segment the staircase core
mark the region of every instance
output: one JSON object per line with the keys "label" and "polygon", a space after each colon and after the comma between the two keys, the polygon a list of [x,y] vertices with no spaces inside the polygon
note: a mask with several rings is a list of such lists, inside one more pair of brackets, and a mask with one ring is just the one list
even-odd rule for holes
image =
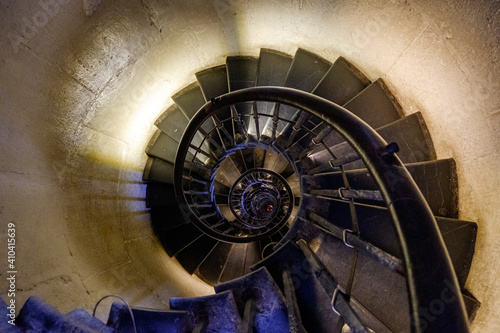
{"label": "staircase core", "polygon": [[292,209],[291,200],[292,196],[292,192],[285,179],[278,174],[272,171],[264,169],[250,169],[241,175],[230,190],[229,199],[230,208],[237,220],[248,228],[255,229],[271,229],[276,225],[281,225],[286,222],[291,213]]}

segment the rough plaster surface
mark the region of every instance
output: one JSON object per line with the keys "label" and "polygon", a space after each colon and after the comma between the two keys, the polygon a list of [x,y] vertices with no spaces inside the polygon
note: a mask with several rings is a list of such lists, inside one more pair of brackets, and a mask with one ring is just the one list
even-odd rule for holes
{"label": "rough plaster surface", "polygon": [[[372,79],[383,77],[408,113],[422,111],[440,158],[452,157],[458,162],[461,218],[477,221],[479,226],[476,253],[467,286],[483,304],[472,327],[474,332],[494,332],[500,328],[500,318],[496,310],[500,304],[500,271],[492,264],[500,260],[498,199],[500,155],[497,148],[500,142],[500,23],[500,3],[496,1],[335,1],[303,0],[237,1],[221,0],[209,1],[111,0],[102,2],[92,16],[85,16],[80,3],[63,0],[44,0],[40,2],[11,1],[0,2],[0,156],[0,197],[1,245],[6,243],[6,222],[16,222],[18,239],[18,302],[22,303],[31,294],[39,295],[64,312],[79,306],[90,310],[99,298],[110,293],[120,294],[136,305],[166,308],[169,296],[189,296],[211,293],[212,289],[183,272],[176,261],[165,255],[151,231],[143,200],[145,188],[141,181],[141,171],[145,162],[144,148],[153,131],[152,121],[171,103],[170,96],[194,80],[194,72],[223,62],[226,55],[239,54],[257,55],[262,46],[293,54],[298,46],[316,52],[331,61],[341,54],[359,67]],[[0,274],[0,292],[5,299],[5,270],[2,262]]]}

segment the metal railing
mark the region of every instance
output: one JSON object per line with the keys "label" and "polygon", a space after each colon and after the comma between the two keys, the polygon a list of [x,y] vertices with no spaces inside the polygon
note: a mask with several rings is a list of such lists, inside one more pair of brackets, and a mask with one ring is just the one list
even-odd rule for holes
{"label": "metal railing", "polygon": [[[346,246],[368,251],[372,257],[385,262],[388,267],[406,277],[410,306],[411,327],[413,332],[433,331],[468,332],[468,322],[459,286],[449,257],[432,212],[411,176],[397,156],[397,145],[388,143],[373,129],[362,120],[340,106],[320,97],[290,88],[274,87],[257,87],[235,91],[213,99],[207,103],[194,115],[184,133],[176,157],[174,178],[175,193],[186,217],[208,235],[228,241],[238,242],[244,232],[243,238],[260,237],[262,233],[251,234],[256,229],[235,228],[234,224],[224,222],[214,197],[215,176],[218,166],[234,151],[262,144],[275,147],[292,160],[306,159],[308,152],[320,145],[332,158],[320,167],[301,166],[294,170],[298,175],[336,170],[342,172],[346,184],[338,191],[338,200],[349,201],[352,223],[352,229],[331,229],[330,233],[342,233],[342,238]],[[368,195],[373,199],[379,201],[383,199],[390,214],[399,240],[402,257],[400,261],[360,240],[353,198],[360,195]],[[361,158],[379,189],[366,194],[349,188],[343,165]],[[355,151],[356,155],[336,156],[323,139],[332,131],[338,132]],[[251,105],[249,114],[244,116],[249,118],[253,130],[249,130],[235,106],[243,103]],[[276,102],[272,113],[258,113],[257,102]],[[427,312],[437,302],[443,303],[438,314],[430,320]],[[266,229],[266,236],[280,229],[284,222],[280,221]],[[341,298],[349,301],[349,286]],[[389,182],[390,175],[397,175],[399,182]],[[310,217],[317,222],[324,222],[319,215]],[[335,290],[333,303],[340,292]],[[440,300],[446,295],[446,305]],[[283,107],[287,108],[285,113],[279,112]],[[352,267],[356,266],[355,258]]]}

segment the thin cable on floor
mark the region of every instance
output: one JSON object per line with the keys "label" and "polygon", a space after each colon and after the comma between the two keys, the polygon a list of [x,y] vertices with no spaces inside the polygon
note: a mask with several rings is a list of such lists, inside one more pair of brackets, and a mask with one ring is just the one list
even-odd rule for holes
{"label": "thin cable on floor", "polygon": [[96,312],[97,308],[102,301],[107,298],[114,297],[120,299],[126,305],[128,310],[131,317],[132,322],[133,326],[134,333],[138,333],[136,325],[135,318],[133,314],[132,310],[129,304],[126,300],[121,297],[117,295],[107,295],[103,297],[96,303],[96,304],[94,308],[92,316],[95,317]]}

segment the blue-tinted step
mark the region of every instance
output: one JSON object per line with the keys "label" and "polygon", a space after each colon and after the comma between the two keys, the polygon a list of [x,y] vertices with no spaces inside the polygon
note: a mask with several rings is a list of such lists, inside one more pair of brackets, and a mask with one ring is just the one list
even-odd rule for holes
{"label": "blue-tinted step", "polygon": [[[167,332],[172,333],[186,333],[186,312],[182,311],[168,311],[149,309],[135,308],[131,308],[135,321],[138,332],[157,333]],[[126,333],[134,333],[132,321],[129,310],[126,305],[116,302],[112,304],[109,315],[107,325],[115,330],[113,332]]]}

